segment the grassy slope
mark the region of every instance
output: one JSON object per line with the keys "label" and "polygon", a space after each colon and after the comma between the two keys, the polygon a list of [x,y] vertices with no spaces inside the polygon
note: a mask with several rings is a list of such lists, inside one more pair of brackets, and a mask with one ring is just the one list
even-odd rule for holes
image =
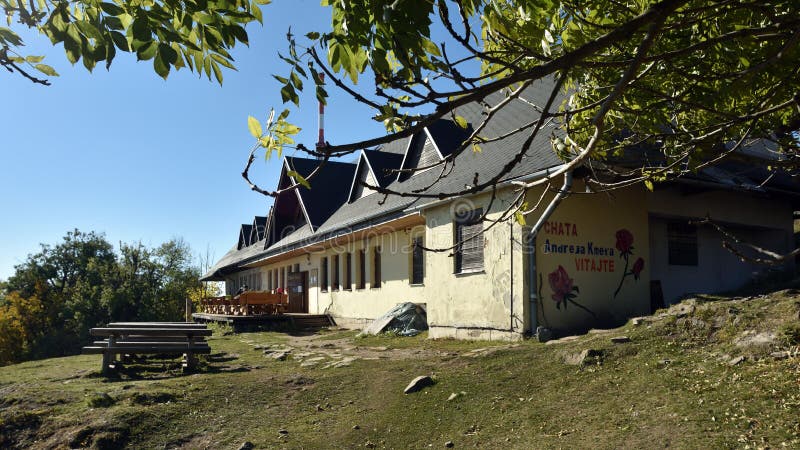
{"label": "grassy slope", "polygon": [[[570,341],[547,345],[528,341],[515,346],[495,343],[384,337],[355,338],[353,332],[328,332],[310,343],[316,346],[330,345],[361,348],[388,347],[380,359],[361,359],[340,368],[300,367],[299,357],[278,362],[253,349],[253,345],[287,343],[287,337],[277,333],[254,333],[224,336],[216,332],[210,343],[217,355],[200,374],[185,376],[162,370],[137,371],[109,381],[97,375],[100,356],[80,356],[37,361],[0,368],[0,447],[45,448],[76,446],[150,448],[236,448],[246,440],[261,448],[351,448],[373,444],[378,448],[443,448],[445,441],[454,441],[455,447],[510,448],[645,448],[800,447],[800,357],[776,360],[768,352],[790,348],[780,337],[774,344],[740,347],[733,344],[746,331],[780,331],[799,323],[800,297],[794,290],[746,300],[707,298],[687,317],[668,316],[637,326],[631,324],[609,333],[589,334]],[[604,351],[603,363],[581,367],[563,363],[564,356],[590,348]],[[419,393],[404,396],[402,390],[411,379],[422,374],[432,374],[438,383]],[[109,394],[114,403],[109,406],[90,406],[99,393]],[[612,344],[609,337],[625,334],[631,338],[631,343]],[[749,359],[733,367],[727,361],[742,354]],[[453,391],[466,394],[447,402]]]}

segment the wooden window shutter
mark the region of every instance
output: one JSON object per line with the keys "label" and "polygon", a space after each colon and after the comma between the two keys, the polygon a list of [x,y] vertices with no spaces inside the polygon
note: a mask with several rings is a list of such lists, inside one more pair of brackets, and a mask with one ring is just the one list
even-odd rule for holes
{"label": "wooden window shutter", "polygon": [[415,237],[413,240],[412,259],[412,263],[411,284],[422,284],[424,281],[424,262],[423,237]]}
{"label": "wooden window shutter", "polygon": [[352,290],[352,253],[348,252],[345,256],[345,271],[344,290]]}
{"label": "wooden window shutter", "polygon": [[328,271],[328,258],[322,256],[320,266],[320,281],[321,279],[320,287],[323,292],[328,291],[329,284]]}
{"label": "wooden window shutter", "polygon": [[481,220],[483,213],[482,209],[475,210],[456,214],[455,223],[456,230],[455,235],[456,242],[459,243],[455,253],[456,273],[479,271],[484,269],[484,245],[483,224]]}
{"label": "wooden window shutter", "polygon": [[373,279],[372,288],[379,288],[381,285],[381,250],[380,246],[376,246],[373,250]]}
{"label": "wooden window shutter", "polygon": [[364,289],[366,284],[366,268],[365,261],[366,253],[364,249],[358,250],[358,278],[357,289]]}
{"label": "wooden window shutter", "polygon": [[333,259],[332,275],[333,283],[332,290],[340,290],[340,280],[339,259],[339,255],[335,255],[332,257]]}

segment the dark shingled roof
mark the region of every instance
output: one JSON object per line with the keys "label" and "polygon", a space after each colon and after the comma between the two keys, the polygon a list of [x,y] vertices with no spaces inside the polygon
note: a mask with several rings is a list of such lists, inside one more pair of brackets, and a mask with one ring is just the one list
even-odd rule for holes
{"label": "dark shingled roof", "polygon": [[399,139],[394,141],[384,144],[379,148],[380,151],[386,153],[393,153],[398,154],[402,157],[405,153],[408,142],[408,139]]}
{"label": "dark shingled roof", "polygon": [[[240,250],[233,248],[210,269],[203,279],[218,280],[242,266],[314,242],[345,234],[407,214],[410,208],[421,207],[438,200],[434,198],[403,197],[396,195],[389,196],[373,193],[349,203],[347,198],[356,169],[355,164],[329,162],[311,182],[312,189],[300,188],[300,192],[314,229],[303,226],[264,249],[265,242]],[[404,181],[397,181],[396,176],[383,178],[377,165],[385,167],[399,166],[410,138],[401,139],[384,145],[379,151],[371,150],[365,151],[381,184],[395,191],[409,193],[421,189],[428,194],[459,192],[472,183],[477,172],[479,181],[487,180],[499,174],[509,160],[519,153],[530,130],[523,130],[498,141],[482,143],[480,152],[474,152],[469,148],[455,158],[455,169],[437,181],[440,171],[435,169],[420,172]],[[554,124],[548,124],[540,132],[518,164],[500,179],[501,183],[558,166],[563,163],[552,151],[550,135],[557,132]],[[539,115],[529,103],[517,99],[499,110],[482,131],[481,136],[491,138],[519,129]],[[463,140],[465,131],[452,122],[444,120],[436,123],[429,130],[441,152],[447,156]],[[525,99],[534,104],[544,105],[552,85],[547,82],[536,82],[524,92]],[[476,102],[457,109],[456,113],[466,119],[470,127],[476,127],[484,118],[485,108]],[[319,162],[313,159],[287,158],[290,166],[305,177]],[[490,105],[494,105],[506,98],[501,94],[492,94],[484,100]]]}

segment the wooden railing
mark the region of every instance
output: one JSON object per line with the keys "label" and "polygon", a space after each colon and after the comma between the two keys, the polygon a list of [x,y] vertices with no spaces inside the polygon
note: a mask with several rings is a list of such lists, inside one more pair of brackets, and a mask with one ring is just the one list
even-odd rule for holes
{"label": "wooden railing", "polygon": [[210,314],[239,315],[248,315],[281,314],[285,312],[288,305],[288,295],[280,293],[273,293],[262,291],[248,291],[235,296],[224,296],[204,299],[200,301],[200,307],[202,312]]}

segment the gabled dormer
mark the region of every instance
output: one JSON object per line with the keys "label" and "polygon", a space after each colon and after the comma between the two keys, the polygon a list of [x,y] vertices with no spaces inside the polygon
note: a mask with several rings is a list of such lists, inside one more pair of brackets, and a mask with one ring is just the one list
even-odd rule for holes
{"label": "gabled dormer", "polygon": [[268,219],[265,236],[266,240],[265,247],[266,248],[296,230],[305,226],[309,223],[307,211],[299,192],[300,188],[288,189],[297,184],[288,174],[288,172],[295,169],[290,166],[288,158],[284,158],[283,165],[279,178],[277,190],[285,190],[276,197]]}
{"label": "gabled dormer", "polygon": [[362,150],[359,155],[354,177],[350,187],[350,191],[348,197],[348,202],[352,202],[375,192],[363,185],[385,187],[396,179],[396,171],[402,162],[402,154],[386,152],[377,150]]}
{"label": "gabled dormer", "polygon": [[240,228],[239,238],[238,240],[237,249],[241,250],[242,249],[252,244],[251,240],[252,224],[242,224]]}
{"label": "gabled dormer", "polygon": [[[404,170],[426,167],[434,164],[444,158],[428,132],[427,127],[411,137],[400,168]],[[397,176],[397,181],[404,181],[413,176],[424,171],[425,169],[412,172],[400,172]]]}
{"label": "gabled dormer", "polygon": [[[413,136],[409,141],[401,166],[405,170],[432,166],[449,155],[467,139],[472,132],[472,127],[462,128],[452,121],[443,119],[439,119]],[[424,172],[427,168],[411,172],[400,172],[397,176],[397,181],[404,181],[416,174]]]}
{"label": "gabled dormer", "polygon": [[259,216],[255,216],[253,221],[250,239],[251,245],[263,239],[265,235],[265,231],[267,222],[267,217]]}
{"label": "gabled dormer", "polygon": [[[353,180],[356,164],[328,161],[317,170],[322,161],[315,159],[286,157],[287,166],[308,180],[310,187],[298,186],[295,190],[307,214],[308,222],[312,232],[317,230],[334,212],[347,202],[350,185],[346,180]],[[316,170],[316,174],[313,178],[309,177]]]}

